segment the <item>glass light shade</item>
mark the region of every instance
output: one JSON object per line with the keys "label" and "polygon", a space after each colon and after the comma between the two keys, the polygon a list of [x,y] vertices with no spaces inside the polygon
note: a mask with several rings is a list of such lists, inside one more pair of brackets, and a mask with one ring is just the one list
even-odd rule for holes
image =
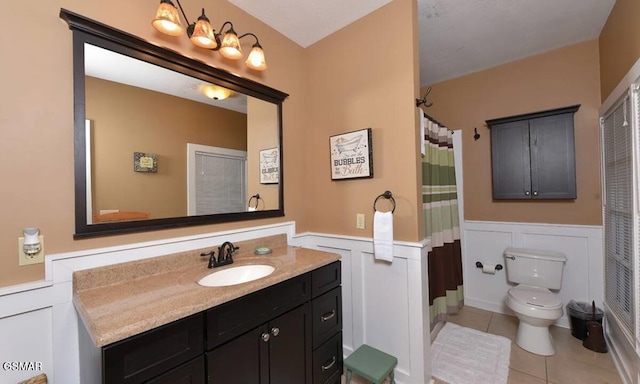
{"label": "glass light shade", "polygon": [[208,84],[201,87],[201,92],[207,97],[216,100],[221,100],[225,99],[229,97],[231,93],[231,91],[225,88],[217,86],[210,84]]}
{"label": "glass light shade", "polygon": [[223,56],[229,59],[236,60],[241,58],[242,56],[241,48],[238,36],[233,30],[226,33],[221,44],[220,53]]}
{"label": "glass light shade", "polygon": [[259,44],[255,44],[252,49],[245,63],[248,67],[255,70],[262,71],[267,69],[266,61],[263,50]]}
{"label": "glass light shade", "polygon": [[183,34],[184,30],[181,25],[178,12],[174,5],[170,0],[162,0],[156,13],[156,17],[152,21],[152,26],[157,30],[162,33],[173,36],[178,36]]}
{"label": "glass light shade", "polygon": [[209,49],[215,49],[217,46],[213,30],[208,20],[208,19],[200,17],[195,25],[194,31],[190,38],[191,42],[195,45],[202,48]]}

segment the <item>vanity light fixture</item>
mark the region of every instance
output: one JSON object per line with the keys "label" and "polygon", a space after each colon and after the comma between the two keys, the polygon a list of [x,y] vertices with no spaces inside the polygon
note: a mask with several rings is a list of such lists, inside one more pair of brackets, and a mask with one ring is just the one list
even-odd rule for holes
{"label": "vanity light fixture", "polygon": [[218,86],[210,84],[205,84],[200,89],[205,96],[214,100],[223,100],[227,98],[231,95],[231,91],[225,88]]}
{"label": "vanity light fixture", "polygon": [[[192,43],[199,47],[219,51],[222,56],[229,59],[237,60],[243,57],[240,43],[240,39],[250,36],[256,40],[245,63],[250,69],[262,71],[267,69],[264,52],[256,35],[252,33],[246,33],[239,36],[234,30],[233,25],[230,21],[225,21],[220,29],[220,32],[216,33],[205,13],[204,8],[196,23],[189,23],[189,22],[179,0],[176,0],[179,9],[188,25],[186,31],[187,35]],[[184,30],[180,22],[178,10],[171,0],[161,0],[155,17],[152,21],[152,26],[160,32],[172,36],[178,36],[183,34]],[[228,26],[226,32],[222,31]]]}

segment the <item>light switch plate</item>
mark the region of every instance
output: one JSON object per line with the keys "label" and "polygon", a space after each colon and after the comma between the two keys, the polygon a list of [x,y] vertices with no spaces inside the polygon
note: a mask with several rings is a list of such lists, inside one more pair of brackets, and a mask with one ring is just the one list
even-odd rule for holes
{"label": "light switch plate", "polygon": [[359,229],[365,229],[365,214],[359,213],[356,216],[356,228]]}
{"label": "light switch plate", "polygon": [[26,255],[24,252],[23,243],[24,245],[24,237],[19,237],[18,242],[19,250],[18,248],[19,258],[19,266],[35,264],[44,263],[44,253],[45,255],[44,247],[44,243],[43,236],[40,234],[39,238],[41,246],[41,250],[36,254],[32,256]]}

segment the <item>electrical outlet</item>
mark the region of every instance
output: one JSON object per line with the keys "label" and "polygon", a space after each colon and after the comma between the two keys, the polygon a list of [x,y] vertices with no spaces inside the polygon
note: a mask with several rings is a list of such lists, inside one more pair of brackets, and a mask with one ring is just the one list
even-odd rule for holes
{"label": "electrical outlet", "polygon": [[365,229],[365,214],[359,213],[356,216],[356,228],[359,229]]}
{"label": "electrical outlet", "polygon": [[19,237],[18,240],[19,250],[18,248],[19,258],[19,266],[35,264],[44,263],[44,243],[43,236],[40,234],[39,238],[41,246],[41,250],[37,254],[33,255],[28,255],[24,253],[24,246],[23,248],[24,241],[24,237]]}

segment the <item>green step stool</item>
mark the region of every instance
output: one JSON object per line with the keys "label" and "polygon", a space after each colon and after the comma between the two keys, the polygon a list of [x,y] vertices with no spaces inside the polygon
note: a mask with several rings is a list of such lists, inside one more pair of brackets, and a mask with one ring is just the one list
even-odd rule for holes
{"label": "green step stool", "polygon": [[353,372],[376,384],[381,384],[386,377],[390,377],[391,384],[395,384],[394,375],[394,369],[397,364],[397,358],[368,345],[364,344],[345,359],[343,363],[347,371],[346,384],[350,383]]}

